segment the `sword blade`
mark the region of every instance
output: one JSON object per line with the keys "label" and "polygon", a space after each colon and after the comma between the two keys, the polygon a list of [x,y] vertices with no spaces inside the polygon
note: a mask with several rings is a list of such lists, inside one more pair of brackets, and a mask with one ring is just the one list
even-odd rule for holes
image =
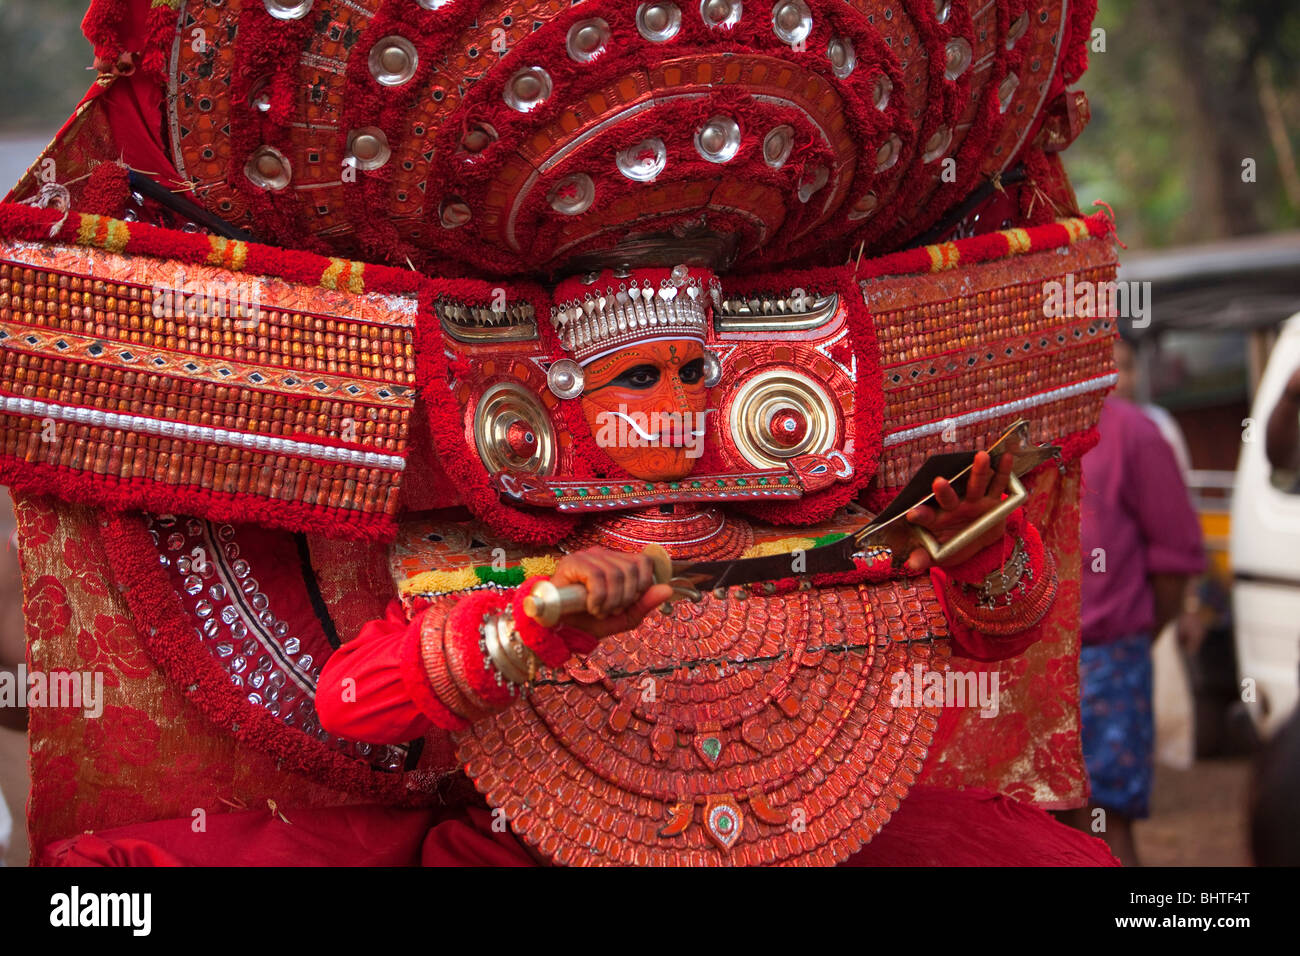
{"label": "sword blade", "polygon": [[797,576],[852,571],[856,566],[852,556],[860,549],[851,534],[842,539],[798,553],[794,552],[725,561],[714,561],[674,564],[674,579],[683,580],[701,591],[783,579]]}
{"label": "sword blade", "polygon": [[[673,562],[673,576],[701,591],[824,573],[842,573],[856,569],[854,556],[867,548],[884,547],[891,552],[895,566],[900,566],[916,543],[911,524],[905,517],[908,511],[933,499],[932,485],[936,477],[946,477],[959,495],[963,494],[977,451],[961,451],[930,456],[892,501],[871,521],[841,540],[802,552],[736,559],[731,561]],[[996,465],[1002,454],[1014,454],[1013,472],[1019,477],[1060,453],[1057,446],[1025,446],[1028,439],[1028,422],[1019,419],[987,450]]]}

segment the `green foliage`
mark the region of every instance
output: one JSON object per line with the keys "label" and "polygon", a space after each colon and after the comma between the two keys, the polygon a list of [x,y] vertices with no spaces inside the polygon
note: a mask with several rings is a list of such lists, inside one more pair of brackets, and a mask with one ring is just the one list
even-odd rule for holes
{"label": "green foliage", "polygon": [[[1300,6],[1289,0],[1101,0],[1095,25],[1106,30],[1106,51],[1090,54],[1090,67],[1080,84],[1089,96],[1093,117],[1089,128],[1063,156],[1082,205],[1088,208],[1094,199],[1104,199],[1114,206],[1122,236],[1131,246],[1166,246],[1236,234],[1300,226],[1300,201],[1293,181],[1288,192],[1285,164],[1300,155],[1300,75],[1293,66],[1300,57]],[[1242,160],[1255,159],[1256,183],[1242,182]],[[1292,157],[1280,156],[1276,129],[1279,124]],[[1272,93],[1274,131],[1270,131],[1264,101]]]}

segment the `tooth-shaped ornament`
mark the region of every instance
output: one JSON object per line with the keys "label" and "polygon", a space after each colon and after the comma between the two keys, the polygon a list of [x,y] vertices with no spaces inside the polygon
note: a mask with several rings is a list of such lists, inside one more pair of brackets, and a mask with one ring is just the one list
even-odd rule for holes
{"label": "tooth-shaped ornament", "polygon": [[634,285],[629,291],[638,326],[644,328],[648,326],[649,322],[646,314],[646,310],[641,298],[641,291],[640,287]]}
{"label": "tooth-shaped ornament", "polygon": [[627,310],[629,301],[626,292],[620,291],[615,298],[615,314],[620,332],[626,331],[628,327],[628,317]]}
{"label": "tooth-shaped ornament", "polygon": [[583,320],[585,315],[580,307],[575,307],[573,312],[575,335],[575,339],[579,347],[584,345],[588,342],[587,325]]}

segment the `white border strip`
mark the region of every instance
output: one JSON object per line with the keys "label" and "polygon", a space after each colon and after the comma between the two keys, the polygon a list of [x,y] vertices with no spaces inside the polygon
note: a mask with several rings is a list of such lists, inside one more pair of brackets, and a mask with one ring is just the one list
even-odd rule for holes
{"label": "white border strip", "polygon": [[102,411],[98,409],[64,406],[26,398],[0,395],[0,409],[5,412],[147,434],[250,449],[262,452],[310,458],[329,462],[379,468],[399,472],[405,469],[405,460],[400,457],[333,446],[315,444],[265,435],[243,433],[209,427]]}
{"label": "white border strip", "polygon": [[1118,373],[1112,373],[1090,380],[1077,383],[984,409],[892,433],[885,437],[883,444],[888,447],[919,438],[941,433],[951,427],[959,427],[1004,416],[1008,414],[1041,406],[1069,397],[1108,388],[1117,382]]}

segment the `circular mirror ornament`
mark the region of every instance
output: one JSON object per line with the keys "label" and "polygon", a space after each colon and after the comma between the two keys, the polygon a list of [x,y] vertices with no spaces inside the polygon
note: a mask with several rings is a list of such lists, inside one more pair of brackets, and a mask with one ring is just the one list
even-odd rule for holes
{"label": "circular mirror ornament", "polygon": [[1001,113],[1005,113],[1009,107],[1020,82],[1019,76],[1014,73],[1009,73],[1000,84],[998,90],[999,108]]}
{"label": "circular mirror ornament", "polygon": [[541,105],[550,97],[553,87],[549,74],[541,66],[531,66],[517,71],[506,84],[503,93],[503,98],[507,105],[518,112],[527,113]]}
{"label": "circular mirror ornament", "polygon": [[385,133],[375,126],[354,130],[349,134],[346,161],[362,170],[375,170],[386,164],[391,156],[391,151]]}
{"label": "circular mirror ornament", "polygon": [[404,37],[393,35],[381,39],[372,47],[368,60],[369,70],[377,82],[385,86],[399,86],[408,82],[414,77],[419,61],[418,54],[413,44]]}
{"label": "circular mirror ornament", "polygon": [[620,151],[616,157],[616,165],[620,172],[628,179],[639,182],[652,182],[663,172],[667,161],[666,147],[661,139],[651,138]]}
{"label": "circular mirror ornament", "polygon": [[484,467],[492,474],[505,471],[542,474],[552,472],[556,457],[556,443],[554,430],[544,407],[538,397],[519,382],[499,382],[489,387],[479,399],[474,412],[474,435],[476,447]]}
{"label": "circular mirror ornament", "polygon": [[856,57],[853,45],[847,38],[833,37],[828,44],[827,56],[832,66],[832,71],[837,78],[843,79],[851,75],[856,66]]}
{"label": "circular mirror ornament", "polygon": [[577,173],[561,179],[551,190],[548,195],[548,202],[555,211],[564,215],[575,216],[587,211],[595,200],[595,185],[590,176],[584,173]]}
{"label": "circular mirror ornament", "polygon": [[695,147],[700,156],[709,162],[721,164],[733,159],[739,150],[741,142],[741,129],[735,120],[726,116],[714,116],[703,126],[696,131],[694,139]]}
{"label": "circular mirror ornament", "polygon": [[868,191],[853,205],[848,214],[848,220],[853,221],[859,221],[867,218],[874,214],[878,207],[879,202],[877,194],[873,191]]}
{"label": "circular mirror ornament", "polygon": [[459,228],[472,220],[472,211],[468,204],[458,196],[449,196],[442,201],[439,210],[439,217],[441,225],[445,228],[450,229]]}
{"label": "circular mirror ornament", "polygon": [[742,0],[702,0],[700,8],[700,14],[705,24],[712,28],[729,28],[735,25],[740,20],[742,13]]}
{"label": "circular mirror ornament", "polygon": [[460,142],[460,151],[468,157],[476,156],[481,153],[500,138],[497,132],[490,124],[480,122],[471,122],[465,129]]}
{"label": "circular mirror ornament", "polygon": [[703,361],[704,371],[703,385],[707,388],[712,388],[720,382],[723,371],[721,362],[718,355],[713,350],[705,350]]}
{"label": "circular mirror ornament", "polygon": [[883,111],[888,107],[893,87],[892,80],[882,72],[873,83],[873,103],[878,110]]}
{"label": "circular mirror ornament", "polygon": [[896,164],[901,154],[902,146],[900,137],[895,133],[890,135],[884,144],[878,149],[876,157],[876,172],[882,172],[887,170]]}
{"label": "circular mirror ornament", "polygon": [[551,392],[559,398],[567,400],[579,397],[582,393],[585,384],[583,369],[577,362],[571,359],[564,358],[557,361],[550,366],[547,373],[547,384]]}
{"label": "circular mirror ornament", "polygon": [[285,21],[302,19],[312,10],[314,0],[262,0],[268,13],[274,18]]}
{"label": "circular mirror ornament", "polygon": [[969,67],[973,55],[970,43],[964,37],[956,37],[948,42],[945,48],[945,74],[948,80],[956,80]]}
{"label": "circular mirror ornament", "polygon": [[288,159],[278,150],[268,145],[264,145],[257,148],[246,162],[244,169],[246,178],[261,188],[273,191],[284,190],[289,184],[292,177],[292,168]]}
{"label": "circular mirror ornament", "polygon": [[781,168],[788,160],[792,152],[794,144],[794,128],[788,125],[781,125],[771,130],[764,139],[763,146],[764,161],[771,168]]}
{"label": "circular mirror ornament", "polygon": [[801,46],[812,32],[813,20],[811,11],[803,0],[783,0],[774,6],[772,16],[773,29],[778,38],[792,46]]}
{"label": "circular mirror ornament", "polygon": [[598,17],[576,22],[569,30],[566,39],[566,51],[571,59],[579,63],[588,63],[593,61],[603,53],[610,38],[610,29],[606,21]]}
{"label": "circular mirror ornament", "polygon": [[839,428],[834,402],[821,384],[795,370],[773,369],[752,376],[738,388],[728,417],[731,436],[736,447],[748,462],[755,467],[779,467],[788,459],[804,454],[823,454],[837,445]]}
{"label": "circular mirror ornament", "polygon": [[253,83],[249,95],[249,106],[261,113],[270,112],[272,97],[271,78],[267,76],[262,76]]}
{"label": "circular mirror ornament", "polygon": [[1009,29],[1005,45],[1008,50],[1012,49],[1028,30],[1029,22],[1029,13],[1026,11],[1019,16],[1011,25]]}
{"label": "circular mirror ornament", "polygon": [[922,158],[924,162],[929,163],[943,156],[950,146],[953,134],[951,128],[947,126],[940,126],[927,141]]}
{"label": "circular mirror ornament", "polygon": [[823,188],[829,180],[829,170],[823,164],[806,171],[798,186],[798,197],[801,203],[808,203],[813,195]]}
{"label": "circular mirror ornament", "polygon": [[643,38],[650,42],[661,43],[667,42],[677,35],[681,27],[681,10],[673,3],[645,3],[638,8],[636,20],[638,31]]}

